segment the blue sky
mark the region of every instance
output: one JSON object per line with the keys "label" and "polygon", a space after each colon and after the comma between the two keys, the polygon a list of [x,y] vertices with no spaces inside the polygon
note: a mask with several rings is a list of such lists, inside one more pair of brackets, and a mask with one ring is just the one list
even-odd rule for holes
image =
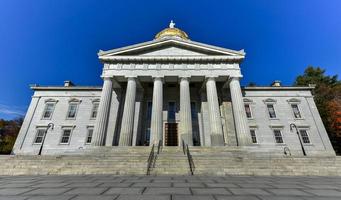
{"label": "blue sky", "polygon": [[120,2],[112,0],[21,0],[0,0],[0,66],[1,70],[0,89],[0,118],[10,119],[25,113],[33,93],[27,85],[34,83],[45,85],[62,85],[64,80],[71,80],[80,85],[102,85],[100,77],[102,66],[96,57],[99,49],[106,50],[151,40],[157,32],[168,26],[170,19],[176,21],[176,26],[187,32],[192,40],[237,50],[246,49],[246,58],[241,66],[244,77],[242,81],[243,86],[252,81],[260,85],[268,85],[274,80],[281,80],[284,85],[291,85],[297,75],[303,73],[306,66],[310,65],[323,67],[327,70],[327,74],[341,74],[341,1],[289,0],[284,1],[270,0],[203,1],[199,0],[191,1],[178,0],[166,1],[139,1],[125,0]]}

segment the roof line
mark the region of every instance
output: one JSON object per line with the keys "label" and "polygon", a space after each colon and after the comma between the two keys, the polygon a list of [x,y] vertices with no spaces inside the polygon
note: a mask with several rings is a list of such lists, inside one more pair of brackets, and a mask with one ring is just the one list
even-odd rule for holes
{"label": "roof line", "polygon": [[127,46],[109,50],[105,51],[101,50],[98,52],[98,56],[101,56],[114,53],[118,54],[119,53],[124,53],[124,52],[137,50],[152,46],[154,46],[166,43],[173,42],[180,44],[185,44],[193,46],[191,47],[202,48],[206,48],[212,51],[215,51],[219,53],[228,54],[228,53],[232,54],[236,54],[241,56],[245,56],[245,54],[244,50],[242,50],[238,51],[220,47],[202,43],[189,40],[185,40],[174,38],[167,38],[165,39],[158,39],[141,43],[139,43]]}

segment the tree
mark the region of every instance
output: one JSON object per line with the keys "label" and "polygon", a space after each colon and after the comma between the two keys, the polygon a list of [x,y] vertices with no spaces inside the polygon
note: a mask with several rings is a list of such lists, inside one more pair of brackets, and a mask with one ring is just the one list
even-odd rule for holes
{"label": "tree", "polygon": [[334,148],[337,153],[341,153],[341,135],[340,131],[341,115],[341,81],[339,80],[337,75],[331,76],[325,75],[325,70],[319,67],[308,66],[305,70],[303,75],[299,75],[296,79],[294,83],[295,86],[307,86],[311,84],[315,85],[313,92],[316,105],[319,111],[320,115],[328,133]]}
{"label": "tree", "polygon": [[10,120],[6,120],[0,119],[0,154],[7,154],[11,153],[11,151],[15,142],[17,136],[21,127],[23,120],[22,118],[17,118],[19,119]]}

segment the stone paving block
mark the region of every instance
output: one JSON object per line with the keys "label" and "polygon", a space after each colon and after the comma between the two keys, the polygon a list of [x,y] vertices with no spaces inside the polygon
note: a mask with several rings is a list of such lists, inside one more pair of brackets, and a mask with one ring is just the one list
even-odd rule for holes
{"label": "stone paving block", "polygon": [[304,189],[303,191],[314,194],[314,195],[321,196],[328,196],[337,197],[341,197],[341,192],[337,190],[325,189]]}
{"label": "stone paving block", "polygon": [[211,195],[199,195],[201,196],[197,195],[172,195],[172,200],[215,200],[213,196]]}
{"label": "stone paving block", "polygon": [[340,200],[340,197],[312,197],[306,198],[308,197],[301,197],[305,199],[303,200]]}
{"label": "stone paving block", "polygon": [[11,183],[9,184],[4,184],[0,185],[0,188],[26,188],[34,185],[34,183]]}
{"label": "stone paving block", "polygon": [[307,187],[305,188],[318,189],[341,189],[341,186],[339,185],[335,185],[329,184],[331,185],[321,184],[317,185],[313,184],[315,185],[309,184],[304,185]]}
{"label": "stone paving block", "polygon": [[179,180],[174,180],[160,179],[156,179],[151,182],[160,183],[164,182],[169,183],[178,183],[183,182],[184,184],[185,180],[177,179]]}
{"label": "stone paving block", "polygon": [[65,194],[71,194],[75,195],[84,194],[94,195],[98,195],[109,189],[110,188],[102,187],[94,188],[82,187],[78,187],[80,188],[75,188],[66,192]]}
{"label": "stone paving block", "polygon": [[273,188],[273,186],[269,184],[259,183],[245,183],[241,184],[235,184],[241,187],[242,188]]}
{"label": "stone paving block", "polygon": [[72,188],[39,188],[35,189],[31,191],[25,193],[24,195],[47,195],[45,196],[52,195],[57,195],[62,194],[71,189]]}
{"label": "stone paving block", "polygon": [[303,190],[295,189],[265,189],[268,191],[274,194],[275,195],[282,196],[280,195],[287,196],[312,196],[311,194],[301,191]]}
{"label": "stone paving block", "polygon": [[229,183],[204,183],[208,186],[206,187],[215,188],[222,188],[220,187],[227,188],[240,188],[237,184]]}
{"label": "stone paving block", "polygon": [[67,195],[69,196],[61,195],[51,196],[47,196],[41,195],[43,196],[32,196],[27,199],[28,200],[68,200],[73,199],[74,195],[73,196]]}
{"label": "stone paving block", "polygon": [[72,183],[67,183],[66,187],[96,187],[102,184],[103,183],[93,182],[80,182],[76,183],[74,182]]}
{"label": "stone paving block", "polygon": [[25,200],[29,197],[22,196],[0,196],[0,200]]}
{"label": "stone paving block", "polygon": [[171,196],[169,195],[121,195],[116,199],[114,200],[171,200]]}
{"label": "stone paving block", "polygon": [[287,189],[291,188],[295,188],[297,189],[304,188],[308,188],[303,185],[297,184],[283,184],[281,183],[277,184],[277,183],[272,185],[276,188],[284,188],[282,189],[287,188]]}
{"label": "stone paving block", "polygon": [[0,189],[0,196],[3,195],[3,196],[8,195],[17,195],[33,190],[33,188],[2,188],[4,189]]}
{"label": "stone paving block", "polygon": [[[258,196],[258,198],[260,198],[262,200],[304,200],[306,199],[302,196]],[[310,200],[312,200],[311,198]]]}
{"label": "stone paving block", "polygon": [[110,196],[102,195],[78,195],[74,198],[71,199],[74,200],[112,200],[116,198],[117,198],[118,195],[108,195]]}
{"label": "stone paving block", "polygon": [[[70,184],[71,183],[53,183],[49,182],[51,183],[45,183],[35,184],[30,187],[47,188],[62,187],[64,187]],[[71,185],[70,187],[72,187]]]}
{"label": "stone paving block", "polygon": [[144,188],[111,188],[108,190],[104,193],[103,193],[104,195],[117,194],[141,194]]}
{"label": "stone paving block", "polygon": [[209,180],[197,179],[187,179],[187,182],[194,183],[200,182],[201,184],[202,182],[209,183],[216,183],[214,182],[216,181],[212,180],[207,179]]}
{"label": "stone paving block", "polygon": [[155,183],[155,182],[153,183],[135,183],[130,187],[141,187],[139,188],[144,187],[171,187],[171,183],[163,182],[158,183],[160,182]]}
{"label": "stone paving block", "polygon": [[146,188],[146,189],[143,194],[156,195],[162,195],[167,194],[165,195],[176,194],[191,194],[189,188]]}
{"label": "stone paving block", "polygon": [[229,188],[229,189],[233,194],[238,195],[271,195],[271,194],[261,189],[257,188]]}
{"label": "stone paving block", "polygon": [[223,196],[219,195],[215,195],[216,200],[258,200],[260,199],[255,196],[236,196],[232,195],[234,196],[227,195]]}
{"label": "stone paving block", "polygon": [[224,188],[191,188],[192,191],[194,195],[201,195],[205,194],[205,195],[209,194],[216,195],[229,195],[232,193],[228,191]]}
{"label": "stone paving block", "polygon": [[104,182],[106,183],[102,183],[96,187],[129,187],[133,185],[133,183],[118,183],[108,182]]}
{"label": "stone paving block", "polygon": [[154,179],[142,179],[136,180],[132,179],[134,180],[128,179],[126,180],[124,180],[123,183],[149,183]]}
{"label": "stone paving block", "polygon": [[190,183],[173,183],[173,187],[187,187],[196,188],[200,188],[207,187],[202,183],[198,183],[192,182]]}

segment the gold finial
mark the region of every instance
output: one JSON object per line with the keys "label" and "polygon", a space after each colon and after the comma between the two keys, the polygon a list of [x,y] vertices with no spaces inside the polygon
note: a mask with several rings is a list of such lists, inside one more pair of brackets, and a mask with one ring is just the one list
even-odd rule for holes
{"label": "gold finial", "polygon": [[189,39],[187,34],[183,31],[177,28],[175,28],[175,24],[173,20],[171,20],[169,26],[169,28],[167,28],[159,32],[155,37],[155,39],[160,39],[166,37],[178,37],[184,39]]}

